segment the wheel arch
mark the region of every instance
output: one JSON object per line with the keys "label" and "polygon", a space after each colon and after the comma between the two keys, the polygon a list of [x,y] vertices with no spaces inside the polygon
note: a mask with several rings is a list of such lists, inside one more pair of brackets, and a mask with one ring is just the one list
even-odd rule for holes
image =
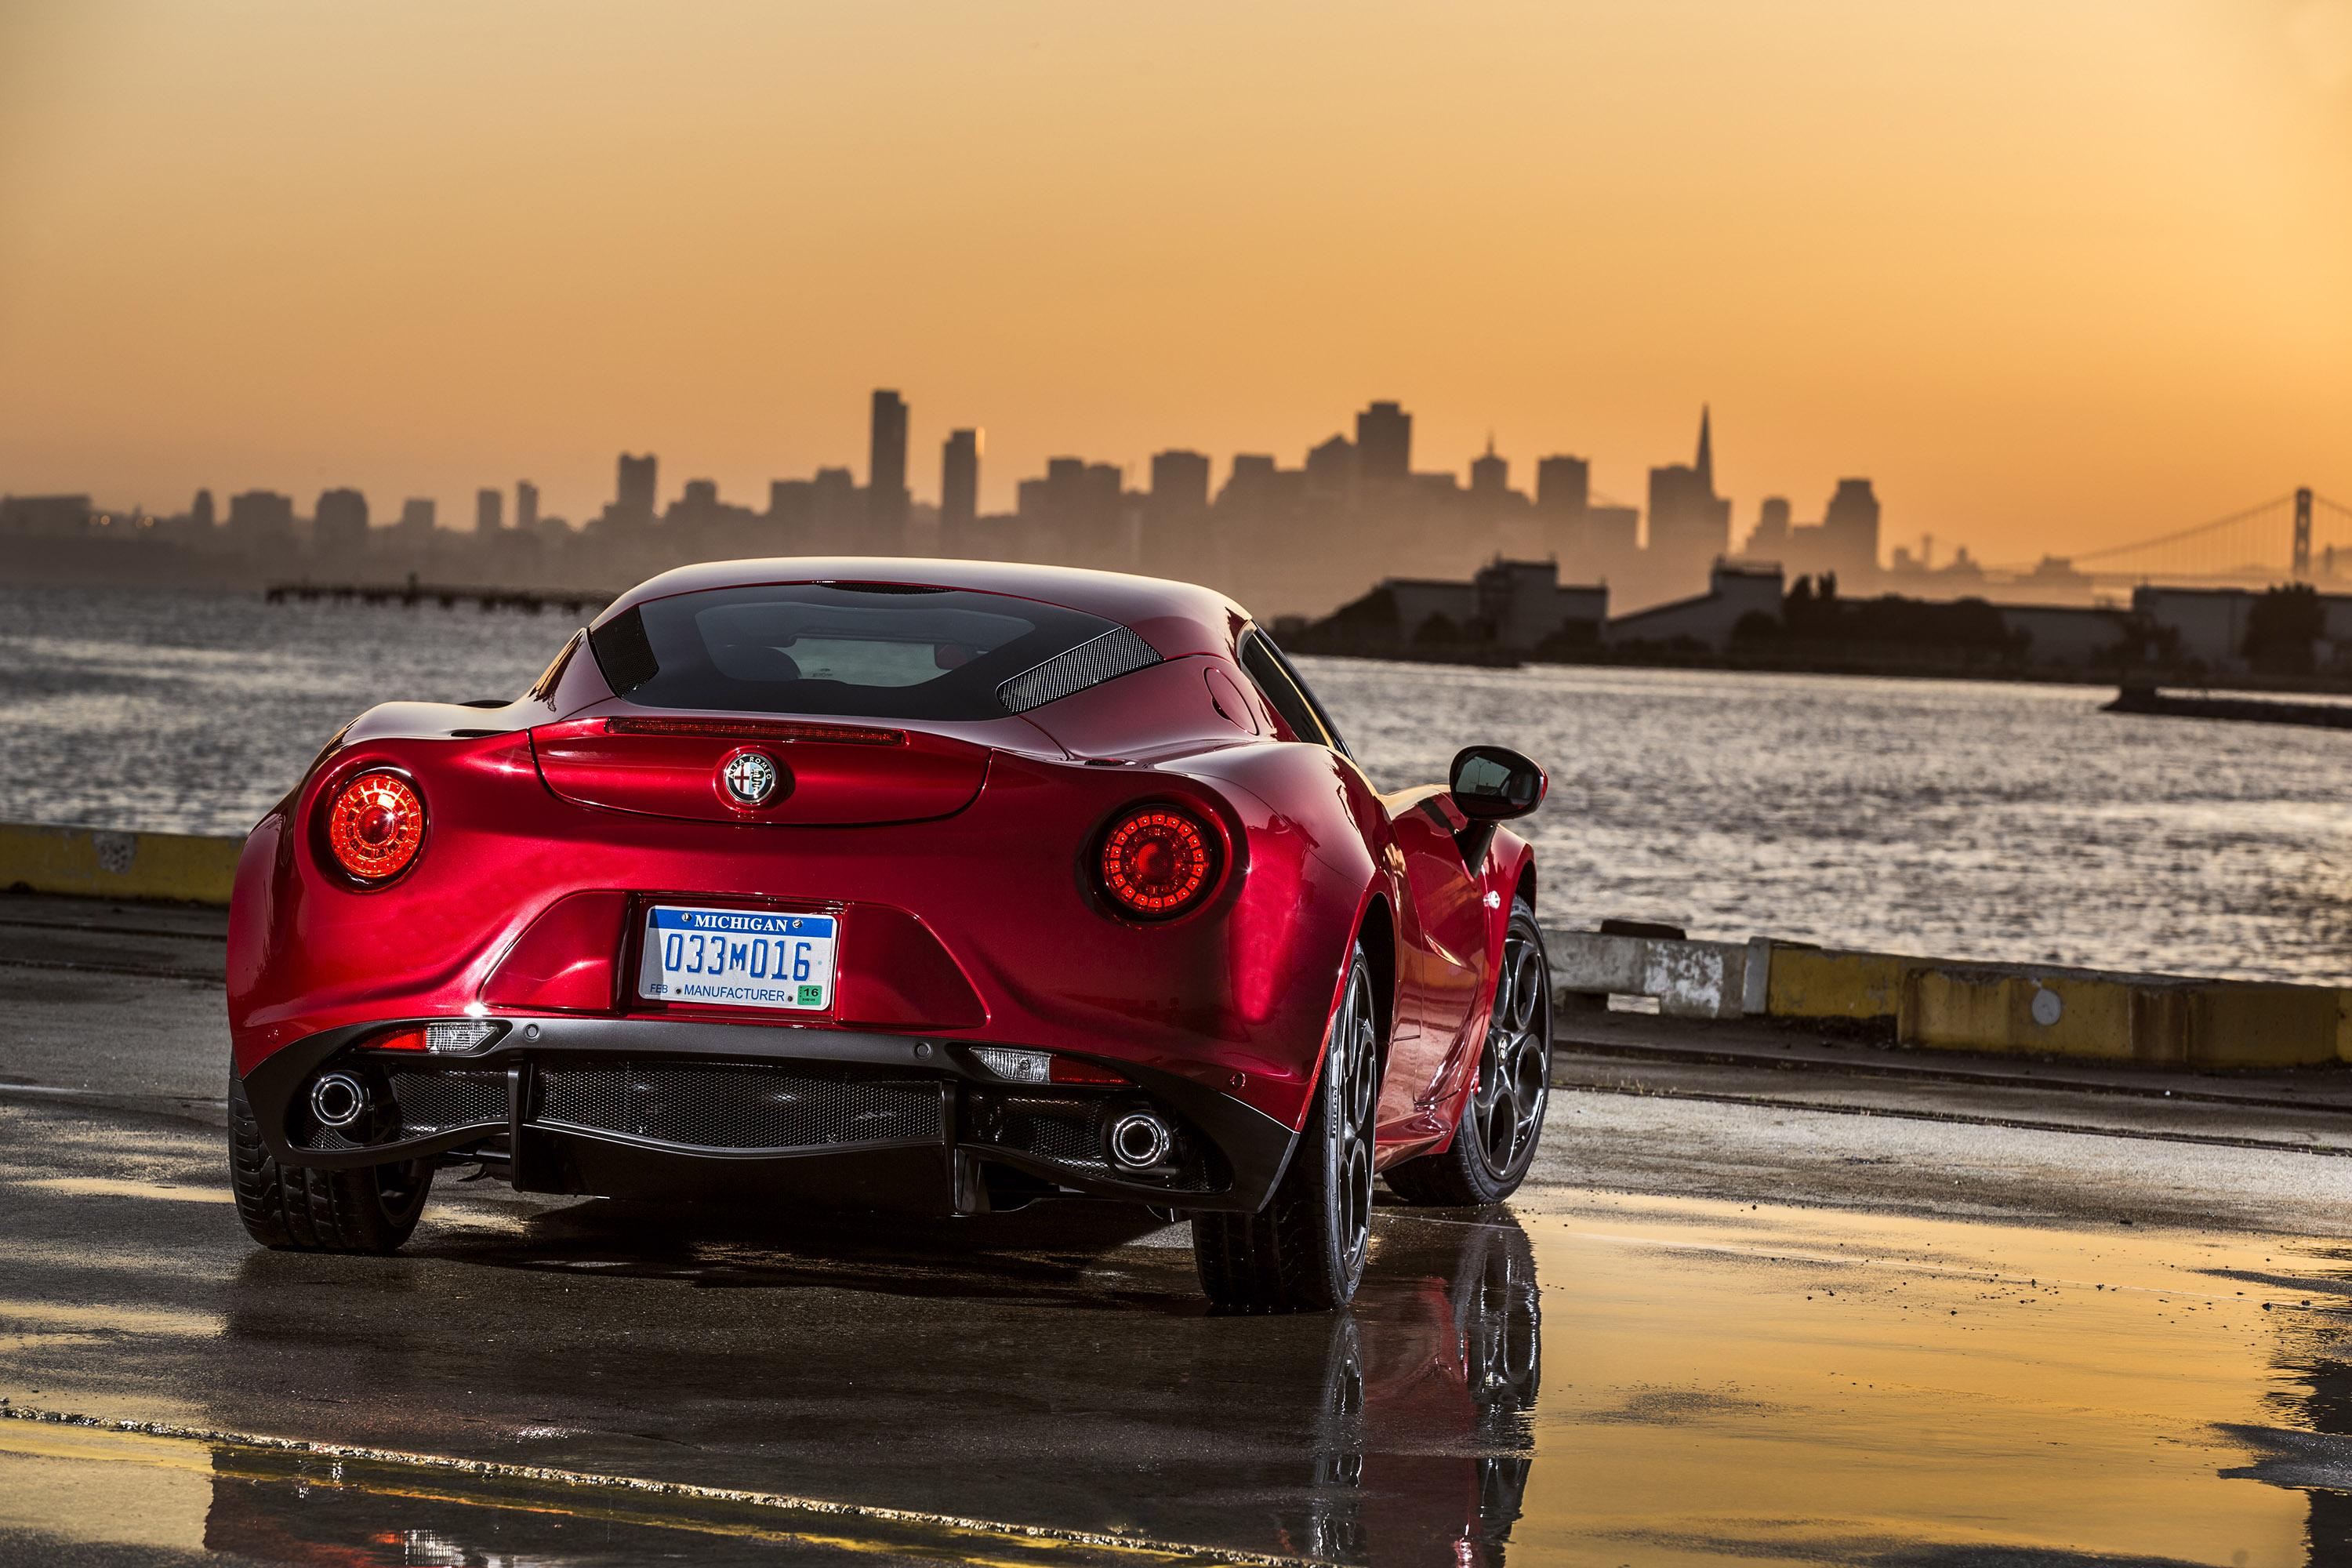
{"label": "wheel arch", "polygon": [[1383,892],[1374,891],[1359,919],[1355,941],[1362,947],[1372,976],[1380,1068],[1384,1079],[1396,1011],[1398,971],[1395,917]]}

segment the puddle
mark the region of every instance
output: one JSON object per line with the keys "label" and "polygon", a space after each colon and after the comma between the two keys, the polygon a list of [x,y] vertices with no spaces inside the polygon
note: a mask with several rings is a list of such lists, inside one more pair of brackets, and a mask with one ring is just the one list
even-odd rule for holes
{"label": "puddle", "polygon": [[[21,1531],[234,1552],[261,1563],[770,1561],[813,1552],[1082,1562],[1127,1545],[1051,1543],[1012,1533],[890,1536],[909,1515],[763,1513],[734,1494],[684,1498],[676,1487],[741,1487],[1031,1525],[1360,1564],[1900,1564],[2188,1563],[2249,1568],[2352,1561],[2351,1244],[2116,1226],[2073,1229],[1546,1190],[1502,1215],[1379,1209],[1372,1271],[1351,1312],[1286,1319],[1213,1317],[1200,1310],[1180,1230],[1085,1215],[930,1232],[779,1222],[768,1233],[593,1205],[545,1215],[524,1238],[463,1226],[390,1262],[237,1253],[221,1321],[194,1312],[0,1301],[0,1331],[55,1353],[9,1352],[20,1403],[151,1415],[167,1377],[207,1426],[642,1478],[673,1493],[556,1484],[540,1470],[487,1473],[215,1442],[197,1448],[0,1419],[0,1525]],[[153,1535],[105,1536],[120,1518],[156,1520]]]}
{"label": "puddle", "polygon": [[1268,1560],[1150,1542],[1129,1542],[708,1489],[630,1485],[625,1480],[503,1466],[434,1462],[407,1457],[129,1432],[45,1421],[0,1419],[0,1552],[28,1537],[235,1557],[238,1562],[406,1568],[415,1564],[627,1564],[682,1559],[702,1565],[873,1560],[1042,1564],[1184,1564]]}
{"label": "puddle", "polygon": [[[2270,1433],[2346,1417],[2341,1337],[2336,1262],[2257,1237],[2203,1237],[2120,1227],[2106,1234],[1682,1202],[1631,1200],[1560,1215],[1524,1215],[1542,1296],[1545,1384],[1530,1423],[1530,1479],[1510,1550],[1563,1563],[1968,1562],[1987,1548],[2256,1566],[2324,1560],[2308,1536],[2317,1510],[2290,1478],[2332,1457],[2284,1448]],[[2267,1450],[2279,1485],[2251,1468]]]}

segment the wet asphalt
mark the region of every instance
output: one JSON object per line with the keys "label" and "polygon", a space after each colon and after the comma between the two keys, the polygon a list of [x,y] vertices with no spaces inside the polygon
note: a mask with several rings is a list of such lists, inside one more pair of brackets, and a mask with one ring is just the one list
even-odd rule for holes
{"label": "wet asphalt", "polygon": [[2352,1556],[2352,1095],[2337,1074],[2201,1080],[1905,1057],[1764,1028],[1603,1016],[1568,1021],[1538,1178],[1507,1209],[1444,1213],[1382,1203],[1367,1288],[1349,1313],[1283,1318],[1213,1316],[1194,1288],[1186,1230],[1108,1205],[922,1223],[538,1198],[445,1171],[417,1238],[394,1259],[307,1257],[253,1248],[227,1201],[217,913],[0,898],[0,1563],[1234,1560],[1262,1556],[1354,1563],[2074,1562],[2325,1563]]}

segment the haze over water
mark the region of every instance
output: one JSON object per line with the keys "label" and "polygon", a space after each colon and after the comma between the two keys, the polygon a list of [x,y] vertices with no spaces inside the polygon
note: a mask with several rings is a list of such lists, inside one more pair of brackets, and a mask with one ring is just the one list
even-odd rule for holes
{"label": "haze over water", "polygon": [[[1552,770],[1552,794],[1535,822],[1546,917],[1585,925],[1617,913],[1668,920],[1700,936],[1737,940],[1755,935],[1931,954],[2339,984],[2352,982],[2352,805],[2342,797],[2352,732],[2117,717],[2096,711],[2112,689],[1555,667],[1493,670],[1307,658],[1301,664],[1381,788],[1438,781],[1459,745],[1496,741],[1529,752]],[[211,834],[241,834],[285,791],[334,730],[376,700],[510,697],[539,673],[573,628],[567,616],[262,602],[258,595],[0,586],[0,819]]]}

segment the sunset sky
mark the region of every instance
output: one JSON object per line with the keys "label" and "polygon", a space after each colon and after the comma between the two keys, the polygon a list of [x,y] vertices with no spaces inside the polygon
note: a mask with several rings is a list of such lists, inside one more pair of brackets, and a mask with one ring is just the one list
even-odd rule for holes
{"label": "sunset sky", "polygon": [[658,452],[665,500],[693,477],[763,505],[767,480],[864,459],[866,393],[892,385],[911,402],[915,493],[934,498],[946,431],[985,427],[984,505],[996,509],[1053,454],[1125,463],[1139,485],[1155,448],[1276,452],[1287,466],[1377,396],[1416,415],[1416,467],[1462,468],[1491,434],[1522,483],[1544,453],[1589,455],[1599,491],[1638,503],[1648,465],[1688,459],[1701,403],[1714,406],[1718,479],[1743,534],[1769,493],[1815,519],[1840,475],[1874,478],[1893,543],[1929,532],[1999,563],[2096,547],[2205,521],[2305,484],[2352,505],[2352,0],[1620,0],[1616,3],[1126,5],[892,0],[699,5],[0,0],[0,490],[89,490],[104,505],[182,510],[194,489],[363,488],[382,521],[409,495],[437,496],[445,521],[469,518],[472,490],[530,477],[575,521],[610,496],[616,451]]}

